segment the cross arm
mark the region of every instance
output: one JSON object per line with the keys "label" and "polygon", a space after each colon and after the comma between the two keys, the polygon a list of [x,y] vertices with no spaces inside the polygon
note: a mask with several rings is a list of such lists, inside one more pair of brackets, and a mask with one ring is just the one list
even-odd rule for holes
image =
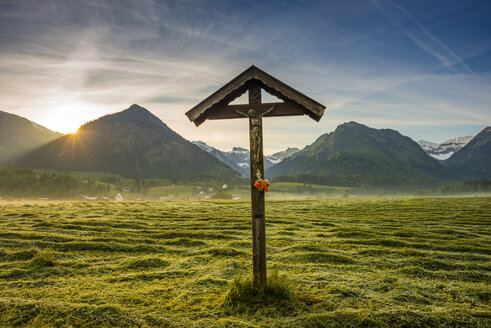
{"label": "cross arm", "polygon": [[252,105],[248,104],[218,106],[212,110],[206,118],[211,120],[228,119],[243,118],[248,117],[247,113],[250,109],[254,109],[259,116],[267,117],[286,116],[303,115],[307,114],[304,107],[294,102],[278,102],[276,103],[265,103]]}

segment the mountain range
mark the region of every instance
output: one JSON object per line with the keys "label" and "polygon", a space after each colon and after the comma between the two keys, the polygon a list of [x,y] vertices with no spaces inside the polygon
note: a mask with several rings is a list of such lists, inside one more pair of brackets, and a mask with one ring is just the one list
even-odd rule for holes
{"label": "mountain range", "polygon": [[422,181],[432,179],[442,180],[454,178],[452,172],[443,166],[436,160],[425,153],[418,144],[411,139],[400,134],[396,131],[388,129],[377,130],[355,122],[349,122],[338,126],[335,131],[322,135],[312,144],[276,165],[266,172],[268,176],[297,176],[301,175],[318,176],[341,176],[380,178],[389,178],[393,180],[417,180]]}
{"label": "mountain range", "polygon": [[25,118],[2,111],[0,111],[0,162],[9,162],[24,153],[49,142],[62,136],[63,134],[56,132],[50,130]]}
{"label": "mountain range", "polygon": [[137,105],[133,105],[127,109],[117,113],[105,116],[85,124],[78,129],[77,133],[65,135],[21,156],[14,164],[18,166],[33,168],[46,168],[71,171],[97,171],[115,173],[130,178],[168,178],[186,176],[221,176],[230,177],[238,174],[233,170],[177,134],[158,118],[144,108]]}
{"label": "mountain range", "polygon": [[[170,129],[166,124],[143,107],[134,104],[126,110],[99,118],[80,127],[77,133],[65,135],[53,132],[16,115],[0,112],[0,159],[2,164],[24,167],[54,169],[66,171],[96,171],[114,173],[131,178],[214,177],[249,176],[249,153],[247,149],[236,147],[226,153],[201,142],[189,142]],[[443,144],[452,145],[454,153],[444,161],[431,158],[428,144],[423,144],[423,148],[411,139],[391,129],[374,129],[355,122],[348,122],[337,127],[335,131],[320,136],[315,142],[301,150],[293,148],[265,157],[266,176],[291,179],[313,183],[345,185],[403,185],[408,184],[437,185],[449,181],[486,178],[491,180],[491,127],[486,128],[468,142],[465,138],[458,138],[434,147],[443,149]],[[461,150],[456,149],[465,143]]]}
{"label": "mountain range", "polygon": [[470,141],[475,137],[473,136],[466,136],[464,137],[458,137],[450,139],[439,144],[423,140],[416,141],[420,147],[429,155],[439,160],[445,160],[449,158],[456,153]]}
{"label": "mountain range", "polygon": [[[250,157],[249,150],[241,147],[233,147],[232,151],[225,152],[208,145],[201,141],[193,141],[192,143],[209,153],[219,160],[238,172],[244,177],[248,177],[250,174]],[[267,169],[280,162],[284,159],[301,150],[293,147],[273,154],[264,156],[264,168]]]}

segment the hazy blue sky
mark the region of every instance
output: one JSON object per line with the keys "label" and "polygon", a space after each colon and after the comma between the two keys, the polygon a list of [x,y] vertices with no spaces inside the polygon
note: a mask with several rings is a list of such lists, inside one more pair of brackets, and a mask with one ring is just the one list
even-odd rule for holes
{"label": "hazy blue sky", "polygon": [[225,151],[235,145],[248,147],[248,126],[246,120],[208,121],[197,129],[183,114],[231,79],[253,64],[328,107],[320,123],[306,117],[265,118],[265,152],[269,153],[291,146],[302,147],[344,122],[353,120],[377,128],[393,128],[412,138],[440,142],[452,137],[475,134],[491,122],[491,1],[372,0],[326,1],[155,1],[149,0],[129,1],[48,1],[0,0],[0,109],[23,116],[54,130],[71,133],[81,124],[105,114],[122,110],[136,103],[150,110],[173,129],[189,140],[202,140]]}

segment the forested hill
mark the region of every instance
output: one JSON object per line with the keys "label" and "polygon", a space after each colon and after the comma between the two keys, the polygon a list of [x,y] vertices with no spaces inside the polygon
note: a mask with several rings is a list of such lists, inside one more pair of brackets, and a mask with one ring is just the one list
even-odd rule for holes
{"label": "forested hill", "polygon": [[16,157],[26,152],[62,136],[63,134],[56,132],[54,132],[44,127],[25,118],[6,112],[0,111],[0,164],[7,164]]}
{"label": "forested hill", "polygon": [[291,157],[274,166],[267,172],[267,176],[297,176],[302,175],[339,177],[356,176],[363,182],[363,177],[384,178],[401,181],[422,180],[428,179],[432,180],[448,179],[454,177],[451,172],[425,153],[418,144],[411,139],[402,135],[396,131],[388,129],[377,130],[354,122],[350,122],[338,126],[334,132],[322,135],[313,143]]}
{"label": "forested hill", "polygon": [[458,173],[463,177],[468,178],[480,179],[482,178],[491,179],[491,127],[486,127],[459,151],[451,156],[444,164]]}
{"label": "forested hill", "polygon": [[67,135],[43,146],[27,154],[16,162],[18,166],[34,168],[48,168],[72,171],[95,171],[115,173],[130,178],[169,178],[175,176],[234,176],[238,174],[212,156],[183,138],[172,130],[158,118],[144,108],[137,105],[133,105],[126,110],[97,119],[80,127],[77,133]]}

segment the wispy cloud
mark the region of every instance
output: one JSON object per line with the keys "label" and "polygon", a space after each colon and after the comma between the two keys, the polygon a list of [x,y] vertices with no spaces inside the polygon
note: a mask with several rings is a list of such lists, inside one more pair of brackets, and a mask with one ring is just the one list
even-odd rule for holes
{"label": "wispy cloud", "polygon": [[443,67],[449,67],[459,63],[468,73],[475,74],[462,59],[443,42],[433,34],[413,15],[402,6],[390,0],[371,0],[372,3],[387,17],[389,21],[425,52],[438,59]]}

